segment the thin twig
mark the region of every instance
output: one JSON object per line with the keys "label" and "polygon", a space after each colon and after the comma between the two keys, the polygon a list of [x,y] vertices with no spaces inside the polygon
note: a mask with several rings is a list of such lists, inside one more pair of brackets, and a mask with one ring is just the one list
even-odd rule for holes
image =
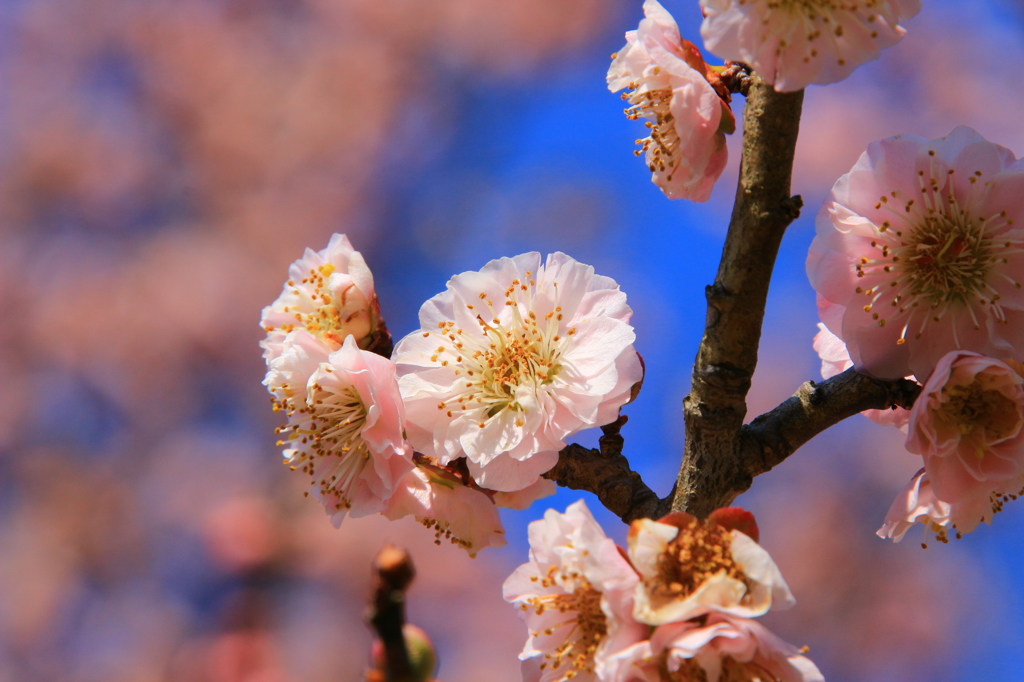
{"label": "thin twig", "polygon": [[708,306],[705,330],[693,372],[691,392],[684,401],[686,447],[671,508],[696,513],[692,501],[703,494],[700,489],[705,478],[716,478],[715,467],[728,466],[739,455],[741,427],[746,413],[746,397],[757,360],[757,352],[770,280],[781,239],[788,225],[798,216],[802,203],[800,197],[790,197],[790,180],[804,92],[778,93],[755,74],[751,76],[744,117],[744,138],[738,190],[716,280],[706,291]]}
{"label": "thin twig", "polygon": [[406,645],[403,630],[405,619],[405,592],[416,574],[410,555],[404,550],[387,544],[378,554],[374,562],[376,582],[368,619],[383,644],[385,663],[385,682],[417,682],[418,678],[414,675]]}
{"label": "thin twig", "polygon": [[639,518],[659,518],[668,512],[668,499],[662,500],[644,483],[639,474],[631,470],[627,459],[622,453],[624,441],[619,432],[627,418],[623,415],[615,422],[601,428],[604,434],[599,440],[600,449],[589,449],[577,444],[570,444],[560,452],[559,463],[544,476],[564,487],[592,492],[597,495],[603,505],[627,523]]}

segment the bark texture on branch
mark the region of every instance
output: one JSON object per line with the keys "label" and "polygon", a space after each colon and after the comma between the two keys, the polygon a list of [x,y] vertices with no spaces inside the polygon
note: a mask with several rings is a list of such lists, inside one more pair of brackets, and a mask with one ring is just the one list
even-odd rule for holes
{"label": "bark texture on branch", "polygon": [[757,360],[757,353],[769,284],[779,246],[786,228],[799,214],[801,199],[790,195],[791,174],[804,92],[778,93],[755,74],[751,76],[744,116],[744,134],[739,186],[716,280],[706,291],[708,304],[705,331],[693,371],[691,392],[684,401],[686,447],[671,509],[699,514],[694,504],[707,477],[716,478],[716,468],[730,467],[740,453],[742,424],[746,413],[746,397]]}
{"label": "bark texture on branch", "polygon": [[872,378],[850,369],[821,383],[809,381],[802,385],[793,396],[771,411],[760,416],[741,429],[739,446],[735,455],[718,460],[715,465],[703,467],[694,480],[695,492],[688,500],[688,511],[702,518],[719,507],[729,506],[738,495],[750,488],[754,477],[771,469],[783,461],[811,438],[841,421],[867,409],[910,408],[920,391],[920,385],[908,380],[881,380]]}
{"label": "bark texture on branch", "polygon": [[627,459],[622,453],[624,441],[619,431],[628,418],[622,416],[615,422],[601,428],[604,434],[599,440],[599,449],[590,449],[573,443],[561,449],[558,464],[543,476],[562,486],[594,493],[605,507],[617,515],[627,524],[638,518],[659,518],[669,511],[669,499],[662,500],[644,483],[639,474],[631,470]]}

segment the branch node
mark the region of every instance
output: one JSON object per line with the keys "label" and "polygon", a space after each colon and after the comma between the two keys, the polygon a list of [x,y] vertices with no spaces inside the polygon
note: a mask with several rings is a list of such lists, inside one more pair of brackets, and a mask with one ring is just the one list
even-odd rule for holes
{"label": "branch node", "polygon": [[616,421],[601,427],[603,434],[599,440],[599,449],[589,449],[577,444],[569,444],[559,452],[559,462],[543,476],[561,486],[577,490],[585,490],[596,494],[603,505],[627,523],[639,518],[658,518],[667,512],[667,502],[660,499],[630,467],[627,459],[622,453],[624,439],[620,432],[628,417],[622,414]]}
{"label": "branch node", "polygon": [[794,221],[799,217],[804,204],[801,195],[795,195],[783,201],[782,206],[782,210],[785,216],[790,222]]}
{"label": "branch node", "polygon": [[751,76],[752,68],[745,63],[734,61],[726,61],[725,67],[720,76],[722,82],[729,92],[735,94],[742,94],[745,98],[748,94],[751,82]]}

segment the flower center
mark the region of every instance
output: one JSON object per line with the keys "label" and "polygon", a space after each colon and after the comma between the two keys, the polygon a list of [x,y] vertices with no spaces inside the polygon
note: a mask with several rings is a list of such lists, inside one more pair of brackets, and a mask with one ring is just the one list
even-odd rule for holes
{"label": "flower center", "polygon": [[722,661],[722,668],[719,682],[775,682],[778,678],[769,670],[753,661],[741,662],[727,655]]}
{"label": "flower center", "polygon": [[911,294],[926,298],[936,307],[944,303],[966,303],[984,291],[985,281],[991,262],[991,246],[988,239],[976,231],[963,215],[957,216],[938,214],[926,217],[924,221],[910,236],[905,246],[896,250],[906,256],[906,283]]}
{"label": "flower center", "polygon": [[680,138],[674,124],[675,120],[670,110],[672,90],[667,88],[639,90],[639,83],[631,83],[629,87],[630,92],[623,93],[622,98],[631,104],[624,111],[628,119],[637,120],[642,117],[648,119],[645,124],[650,131],[650,135],[635,142],[642,147],[633,153],[638,156],[646,152],[646,161],[651,173],[669,171],[667,180],[671,181],[674,173],[681,161],[677,154],[680,144]]}
{"label": "flower center", "polygon": [[778,6],[793,9],[800,9],[812,12],[821,8],[836,9],[836,3],[825,0],[778,0],[774,3]]}
{"label": "flower center", "polygon": [[946,400],[940,404],[936,411],[936,416],[944,422],[957,428],[964,437],[976,436],[976,457],[981,460],[985,453],[984,443],[1001,440],[1011,435],[1019,426],[1021,415],[1015,402],[997,390],[984,388],[977,380],[968,385],[951,385],[943,388],[943,394]]}
{"label": "flower center", "polygon": [[749,580],[732,557],[731,548],[732,536],[728,531],[715,524],[707,525],[696,523],[681,531],[669,544],[659,560],[657,574],[644,583],[651,597],[667,600],[684,599],[693,593],[708,579],[723,572],[728,576],[747,584]]}
{"label": "flower center", "polygon": [[[730,656],[724,656],[721,661],[721,668],[718,679],[719,682],[775,682],[778,678],[763,666],[752,661],[743,663]],[[680,661],[679,668],[673,672],[668,669],[667,656],[663,656],[660,665],[660,679],[670,682],[708,682],[707,671],[693,658],[687,658]]]}
{"label": "flower center", "polygon": [[281,401],[281,407],[287,410],[290,419],[295,413],[306,416],[276,430],[281,434],[288,434],[277,444],[282,447],[294,442],[307,447],[297,448],[296,454],[287,462],[292,470],[299,469],[311,477],[313,483],[323,497],[336,496],[335,508],[339,510],[351,507],[350,491],[370,457],[369,448],[361,435],[367,416],[366,408],[355,388],[348,385],[337,391],[327,390],[318,384],[314,384],[304,405],[296,406],[290,397]]}
{"label": "flower center", "polygon": [[[857,286],[855,292],[868,298],[863,308],[883,328],[889,320],[902,320],[903,328],[897,344],[903,344],[908,334],[920,339],[931,323],[939,323],[949,311],[966,311],[976,329],[981,329],[981,316],[990,315],[1002,323],[1006,320],[1001,290],[1009,286],[1019,289],[1023,286],[1007,272],[1008,255],[1020,252],[1022,241],[1006,234],[1006,228],[1014,224],[1004,211],[986,217],[975,215],[953,193],[951,176],[954,171],[941,172],[933,168],[931,174],[919,171],[920,194],[910,198],[896,189],[880,197],[874,208],[893,215],[893,221],[885,220],[875,227],[875,237],[870,243],[871,253],[859,259],[855,266],[857,278],[864,278],[865,286]],[[970,177],[972,188],[982,176],[979,171]],[[902,224],[910,225],[906,228],[895,227]]]}
{"label": "flower center", "polygon": [[[575,577],[577,587],[573,592],[529,598],[527,603],[534,608],[536,614],[541,615],[548,611],[554,610],[567,616],[565,620],[550,625],[541,632],[533,632],[534,637],[555,635],[556,630],[567,628],[564,641],[551,651],[545,653],[541,669],[556,671],[565,664],[566,670],[555,682],[571,679],[581,673],[594,673],[594,656],[600,644],[607,634],[607,618],[601,608],[601,593],[590,585],[586,579]],[[543,580],[542,584],[549,585],[553,584],[550,577]],[[553,567],[549,572],[553,574],[557,568]],[[529,608],[525,603],[523,609]]]}
{"label": "flower center", "polygon": [[659,667],[660,679],[670,682],[707,682],[708,678],[705,670],[697,661],[692,658],[686,658],[681,661],[677,670],[671,672],[668,668],[667,655],[662,657]]}
{"label": "flower center", "polygon": [[790,10],[802,11],[812,19],[817,18],[820,12],[834,17],[833,12],[848,11],[859,11],[868,10],[878,6],[880,0],[861,0],[857,1],[843,0],[769,0],[768,4],[770,8],[778,7]]}
{"label": "flower center", "polygon": [[[351,283],[335,297],[328,286],[328,280],[336,268],[332,263],[326,263],[316,268],[311,268],[307,276],[297,285],[294,280],[289,280],[286,285],[292,288],[292,294],[299,298],[301,305],[285,306],[283,312],[292,313],[298,326],[335,348],[342,344],[354,318],[365,312],[363,306],[348,299],[357,293],[355,284]],[[294,330],[297,324],[282,324],[279,328],[286,333]],[[352,306],[352,312],[347,311]]]}
{"label": "flower center", "polygon": [[[575,327],[566,331],[564,338],[559,332],[564,316],[560,305],[541,318],[531,309],[534,280],[528,279],[529,285],[515,278],[505,292],[504,307],[512,311],[511,320],[502,322],[492,300],[483,292],[479,294],[480,304],[467,304],[467,308],[475,313],[479,329],[474,334],[455,327],[452,321],[439,323],[439,335],[443,340],[430,360],[446,366],[454,362],[456,375],[462,377],[453,388],[453,396],[438,403],[438,410],[444,410],[452,418],[458,410],[473,413],[482,429],[486,421],[506,409],[517,412],[527,412],[536,406],[543,388],[552,384],[563,368],[560,361],[565,348],[576,331]],[[526,423],[520,417],[515,424],[521,427]]]}

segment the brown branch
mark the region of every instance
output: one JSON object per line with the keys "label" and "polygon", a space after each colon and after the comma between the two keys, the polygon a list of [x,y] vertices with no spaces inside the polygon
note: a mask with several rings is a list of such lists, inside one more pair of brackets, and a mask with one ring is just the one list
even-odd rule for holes
{"label": "brown branch", "polygon": [[793,396],[771,411],[760,416],[742,428],[740,446],[736,456],[719,460],[716,466],[704,467],[695,481],[696,494],[689,499],[690,510],[696,515],[705,516],[717,508],[730,505],[736,497],[750,487],[754,477],[772,469],[816,435],[847,418],[868,409],[910,408],[920,391],[920,385],[908,380],[881,380],[872,378],[850,369],[819,384],[812,381],[804,383]]}
{"label": "brown branch", "polygon": [[596,494],[603,505],[622,519],[627,524],[638,518],[659,518],[668,512],[668,499],[662,500],[645,484],[637,473],[631,470],[627,459],[622,453],[623,439],[619,432],[627,418],[621,415],[616,422],[602,427],[604,434],[599,440],[599,449],[589,449],[577,444],[570,444],[560,452],[558,464],[543,476],[562,486],[577,490],[585,490]]}
{"label": "brown branch", "polygon": [[404,621],[405,592],[416,574],[410,555],[404,550],[387,544],[378,554],[374,562],[376,584],[368,618],[370,623],[376,631],[384,649],[384,679],[388,682],[418,682],[411,665],[403,631]]}
{"label": "brown branch", "polygon": [[708,304],[705,331],[693,371],[691,392],[684,401],[686,447],[671,508],[697,513],[692,501],[703,496],[700,486],[709,474],[705,469],[728,465],[739,453],[741,428],[747,410],[745,401],[757,360],[757,352],[770,279],[781,240],[788,225],[798,216],[802,203],[799,197],[790,197],[790,180],[804,92],[778,93],[755,74],[751,76],[744,116],[744,135],[739,186],[715,284],[706,289]]}

